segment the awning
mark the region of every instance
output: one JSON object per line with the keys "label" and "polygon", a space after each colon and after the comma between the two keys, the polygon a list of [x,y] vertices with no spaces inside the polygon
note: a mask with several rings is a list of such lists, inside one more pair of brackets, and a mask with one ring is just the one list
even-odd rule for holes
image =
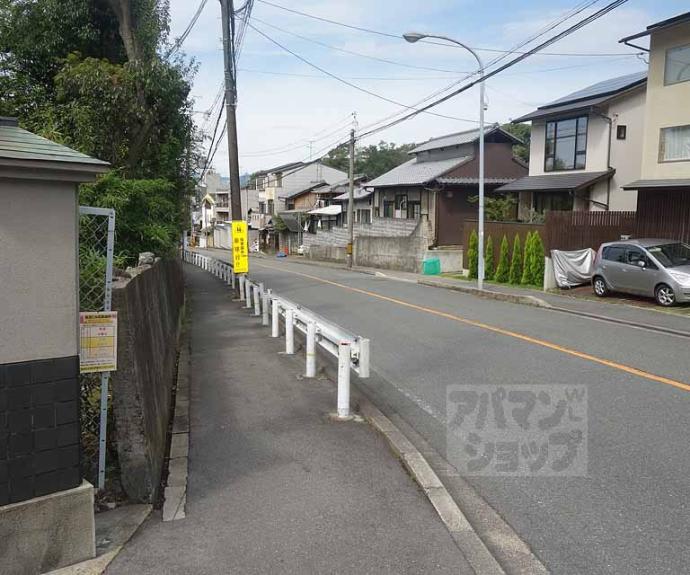
{"label": "awning", "polygon": [[607,171],[597,172],[558,173],[535,176],[528,176],[514,181],[497,189],[496,192],[526,192],[530,191],[537,192],[566,191],[576,192],[587,188],[597,182],[611,178],[615,174],[615,170],[612,169]]}
{"label": "awning", "polygon": [[690,179],[669,179],[647,180],[641,179],[643,180],[637,180],[621,187],[625,190],[663,189],[690,188]]}
{"label": "awning", "polygon": [[338,215],[342,213],[342,205],[331,205],[324,207],[309,211],[308,214],[312,215],[333,216]]}

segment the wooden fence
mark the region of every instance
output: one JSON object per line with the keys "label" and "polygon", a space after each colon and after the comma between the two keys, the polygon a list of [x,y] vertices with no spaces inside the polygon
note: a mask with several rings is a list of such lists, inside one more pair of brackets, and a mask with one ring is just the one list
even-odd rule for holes
{"label": "wooden fence", "polygon": [[[508,238],[510,249],[512,255],[513,242],[516,235],[520,236],[521,243],[524,248],[527,233],[531,232],[538,231],[543,241],[545,238],[545,228],[544,224],[539,224],[516,222],[501,222],[487,221],[485,224],[485,238],[487,242],[490,236],[494,245],[494,256],[497,263],[498,260],[501,242],[504,235]],[[469,239],[472,231],[478,229],[478,220],[474,219],[464,220],[463,235],[463,246],[467,249],[469,245]]]}
{"label": "wooden fence", "polygon": [[598,249],[601,244],[605,242],[619,240],[623,235],[636,236],[637,228],[636,213],[631,211],[604,211],[598,212],[576,211],[551,211],[546,214],[545,234],[546,232],[545,245],[548,250],[575,250],[587,248]]}

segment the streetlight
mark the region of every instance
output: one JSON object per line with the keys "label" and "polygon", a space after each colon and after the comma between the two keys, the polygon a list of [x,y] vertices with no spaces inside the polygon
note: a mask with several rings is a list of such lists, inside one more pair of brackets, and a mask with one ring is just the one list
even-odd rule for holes
{"label": "streetlight", "polygon": [[426,38],[434,38],[444,40],[456,44],[470,52],[475,58],[478,64],[481,77],[480,84],[480,104],[479,137],[479,197],[478,234],[479,238],[478,255],[478,288],[482,291],[485,271],[484,248],[484,122],[485,100],[484,67],[482,60],[474,50],[460,41],[441,35],[427,34],[412,32],[408,32],[402,36],[408,43],[413,43]]}

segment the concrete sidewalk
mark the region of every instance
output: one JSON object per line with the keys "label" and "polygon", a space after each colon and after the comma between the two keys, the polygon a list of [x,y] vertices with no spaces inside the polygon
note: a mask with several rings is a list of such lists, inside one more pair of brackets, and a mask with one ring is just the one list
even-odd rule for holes
{"label": "concrete sidewalk", "polygon": [[231,299],[229,290],[209,274],[186,264],[185,269],[191,317],[191,407],[190,462],[186,519],[162,523],[158,512],[149,519],[106,571],[111,574],[342,573],[474,573],[426,498],[391,453],[385,441],[365,423],[334,423],[326,416],[335,408],[335,387],[329,380],[303,380],[304,357],[279,355],[282,340],[271,340],[268,330]]}

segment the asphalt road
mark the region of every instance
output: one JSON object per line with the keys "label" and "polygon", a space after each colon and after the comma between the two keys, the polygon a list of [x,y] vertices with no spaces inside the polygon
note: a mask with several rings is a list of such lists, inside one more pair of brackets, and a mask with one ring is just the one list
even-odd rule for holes
{"label": "asphalt road", "polygon": [[372,368],[380,378],[372,392],[391,405],[441,453],[446,452],[446,387],[455,384],[522,386],[537,384],[586,385],[588,398],[587,431],[588,466],[586,476],[543,477],[467,476],[478,493],[506,520],[553,574],[605,573],[686,573],[690,559],[687,535],[690,524],[686,502],[690,479],[688,412],[690,394],[690,359],[688,339],[640,330],[521,305],[481,299],[474,296],[335,269],[289,263],[271,259],[253,259],[250,276],[280,294],[372,340]]}

